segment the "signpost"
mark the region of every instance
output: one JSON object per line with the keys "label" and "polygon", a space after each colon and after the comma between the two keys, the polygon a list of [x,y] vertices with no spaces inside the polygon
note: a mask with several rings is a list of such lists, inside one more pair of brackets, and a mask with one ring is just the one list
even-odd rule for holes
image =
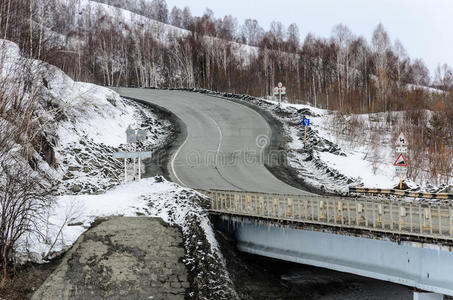
{"label": "signpost", "polygon": [[280,81],[277,86],[277,87],[274,88],[274,96],[279,96],[279,105],[281,104],[282,96],[282,95],[286,95],[286,89]]}
{"label": "signpost", "polygon": [[306,145],[306,142],[307,128],[310,124],[310,120],[306,118],[303,118],[302,123],[302,124],[304,127],[305,132],[304,133],[304,149]]}
{"label": "signpost", "polygon": [[129,147],[133,147],[133,152],[118,152],[114,153],[114,158],[120,159],[124,159],[124,179],[127,183],[127,159],[133,159],[134,165],[134,181],[135,179],[136,171],[136,167],[135,160],[138,159],[138,179],[141,179],[141,159],[151,158],[151,152],[136,152],[136,142],[144,142],[146,139],[146,132],[140,128],[136,130],[128,126],[126,133],[126,140]]}
{"label": "signpost", "polygon": [[398,156],[393,165],[395,166],[397,174],[401,175],[400,176],[400,189],[402,189],[402,179],[403,175],[407,173],[407,167],[408,165],[406,160],[403,154],[407,154],[408,152],[408,148],[407,150],[408,143],[407,139],[403,133],[400,133],[400,134],[395,143],[396,147],[396,152]]}

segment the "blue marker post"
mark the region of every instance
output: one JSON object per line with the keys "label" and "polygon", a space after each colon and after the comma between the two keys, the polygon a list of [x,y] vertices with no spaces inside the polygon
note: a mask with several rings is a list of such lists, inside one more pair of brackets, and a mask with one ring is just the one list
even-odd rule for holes
{"label": "blue marker post", "polygon": [[304,136],[304,149],[306,145],[306,142],[307,128],[310,124],[310,120],[304,117],[302,121],[302,125],[303,125],[305,129]]}

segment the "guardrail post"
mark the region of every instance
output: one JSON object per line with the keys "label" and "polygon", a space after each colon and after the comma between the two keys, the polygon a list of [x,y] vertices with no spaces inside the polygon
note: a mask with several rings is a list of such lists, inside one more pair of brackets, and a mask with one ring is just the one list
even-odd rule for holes
{"label": "guardrail post", "polygon": [[393,221],[393,203],[390,202],[389,204],[390,206],[389,210],[390,214],[390,228],[392,231],[394,226]]}
{"label": "guardrail post", "polygon": [[287,218],[288,216],[292,218],[293,216],[293,200],[291,198],[287,198]]}
{"label": "guardrail post", "polygon": [[218,192],[216,192],[213,194],[216,200],[216,206],[218,210],[221,210],[221,205],[220,196]]}
{"label": "guardrail post", "polygon": [[351,225],[351,221],[350,210],[350,202],[348,199],[347,204],[347,211],[348,221],[348,225]]}
{"label": "guardrail post", "polygon": [[453,215],[451,207],[449,207],[449,232],[450,236],[453,236]]}
{"label": "guardrail post", "polygon": [[242,213],[244,212],[246,207],[246,203],[245,199],[246,195],[242,194],[241,193],[240,200],[241,200],[240,205],[240,211],[238,212]]}
{"label": "guardrail post", "polygon": [[343,214],[343,202],[341,201],[340,200],[337,204],[337,215],[338,213],[337,217],[343,226],[344,223]]}
{"label": "guardrail post", "polygon": [[385,229],[384,215],[385,213],[385,204],[379,204],[379,208],[378,206],[379,212],[379,221],[382,229]]}
{"label": "guardrail post", "polygon": [[308,220],[308,199],[305,199],[304,202],[305,209],[304,212],[304,216],[305,220]]}
{"label": "guardrail post", "polygon": [[412,204],[409,204],[409,208],[410,220],[410,231],[412,234],[413,230],[413,217]]}
{"label": "guardrail post", "polygon": [[274,217],[278,215],[276,213],[277,211],[278,203],[278,199],[276,198],[274,198],[273,203],[273,215]]}
{"label": "guardrail post", "polygon": [[405,215],[406,217],[406,208],[402,206],[400,204],[398,205],[399,209],[399,219],[400,217],[399,224],[399,231],[401,232],[403,227],[405,223],[404,220]]}
{"label": "guardrail post", "polygon": [[265,216],[269,216],[270,214],[270,210],[269,203],[270,199],[268,195],[267,195],[262,198],[264,198],[263,211],[265,215]]}
{"label": "guardrail post", "polygon": [[334,198],[333,203],[334,224],[338,224],[337,223],[339,220],[339,216],[338,205],[339,201],[337,202]]}
{"label": "guardrail post", "polygon": [[358,227],[359,223],[359,210],[357,200],[355,200],[355,205],[356,217],[355,215],[356,219],[356,224]]}
{"label": "guardrail post", "polygon": [[373,228],[376,228],[376,204],[373,200],[372,205],[372,216]]}
{"label": "guardrail post", "polygon": [[300,196],[297,200],[298,206],[298,219],[302,219],[302,212],[301,205],[301,201]]}
{"label": "guardrail post", "polygon": [[430,229],[430,224],[428,224],[426,223],[430,221],[430,212],[429,207],[424,207],[423,210],[423,231]]}
{"label": "guardrail post", "polygon": [[314,209],[313,198],[310,198],[309,202],[310,200],[311,215],[311,216],[310,220],[315,221],[314,214]]}
{"label": "guardrail post", "polygon": [[258,214],[262,214],[263,210],[263,205],[264,199],[263,201],[263,196],[259,196],[259,201]]}
{"label": "guardrail post", "polygon": [[367,227],[369,226],[368,222],[369,224],[369,216],[368,218],[369,212],[369,208],[368,201],[365,201],[364,206],[363,216],[365,217],[363,217],[365,220],[365,226]]}
{"label": "guardrail post", "polygon": [[438,210],[439,226],[439,234],[442,235],[442,227],[441,216],[441,212],[440,205],[438,205]]}
{"label": "guardrail post", "polygon": [[319,222],[321,220],[320,217],[320,212],[321,214],[320,209],[320,202],[318,201],[316,201],[317,209],[317,221]]}
{"label": "guardrail post", "polygon": [[251,210],[251,198],[249,194],[247,194],[246,197],[247,198],[245,210],[248,214]]}
{"label": "guardrail post", "polygon": [[420,233],[423,233],[424,225],[425,221],[423,216],[422,213],[421,205],[419,204],[418,208],[419,212],[419,225]]}
{"label": "guardrail post", "polygon": [[321,200],[317,202],[318,206],[318,221],[320,221],[325,218],[323,211],[324,207],[324,202],[325,201]]}

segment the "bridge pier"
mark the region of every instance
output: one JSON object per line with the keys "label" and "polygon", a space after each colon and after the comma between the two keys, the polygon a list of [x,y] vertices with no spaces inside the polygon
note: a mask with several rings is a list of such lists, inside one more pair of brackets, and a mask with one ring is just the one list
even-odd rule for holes
{"label": "bridge pier", "polygon": [[453,295],[453,277],[451,272],[453,264],[453,252],[451,247],[444,247],[437,245],[412,242],[394,242],[387,239],[374,237],[371,233],[367,232],[358,237],[346,232],[341,234],[313,228],[299,229],[262,219],[224,215],[219,215],[215,217],[216,226],[230,237],[236,240],[238,250],[250,253],[339,271],[396,283],[440,294],[424,293],[414,293],[414,299],[439,299],[438,294]]}
{"label": "bridge pier", "polygon": [[443,300],[444,298],[445,297],[441,294],[434,293],[428,292],[419,292],[415,291],[414,294],[413,300]]}

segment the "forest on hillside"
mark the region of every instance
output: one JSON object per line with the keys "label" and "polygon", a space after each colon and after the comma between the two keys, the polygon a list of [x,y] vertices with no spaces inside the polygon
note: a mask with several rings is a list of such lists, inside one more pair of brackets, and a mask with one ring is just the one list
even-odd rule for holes
{"label": "forest on hillside", "polygon": [[[17,42],[24,54],[56,65],[77,81],[86,81],[109,86],[125,86],[179,88],[203,88],[216,91],[247,94],[260,97],[271,95],[273,87],[280,81],[287,86],[288,101],[296,103],[310,103],[316,107],[348,113],[364,113],[405,111],[405,129],[413,144],[419,146],[420,162],[429,157],[431,171],[451,178],[453,150],[453,70],[446,64],[439,65],[432,78],[423,60],[409,57],[400,40],[392,41],[382,24],[377,24],[370,41],[353,33],[347,26],[340,24],[334,27],[330,37],[318,37],[308,33],[302,41],[296,23],[286,27],[279,21],[272,22],[269,30],[264,30],[257,21],[251,18],[240,24],[234,16],[216,17],[209,8],[202,16],[192,16],[189,7],[168,9],[165,0],[97,0],[5,0],[0,3],[0,37]],[[390,125],[395,122],[389,112],[387,121]]]}

